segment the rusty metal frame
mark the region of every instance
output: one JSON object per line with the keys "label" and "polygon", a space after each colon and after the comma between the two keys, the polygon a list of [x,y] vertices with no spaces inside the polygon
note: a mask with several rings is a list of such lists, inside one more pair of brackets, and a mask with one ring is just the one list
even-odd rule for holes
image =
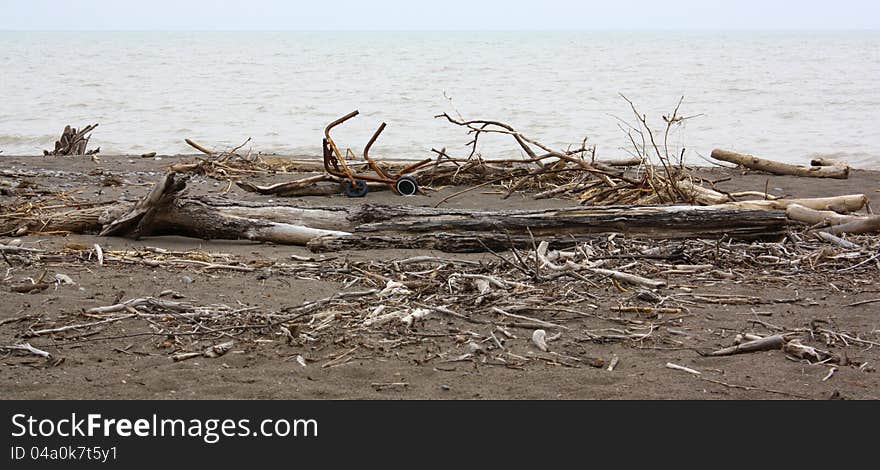
{"label": "rusty metal frame", "polygon": [[369,157],[369,150],[386,127],[386,123],[382,122],[364,148],[363,157],[369,168],[378,176],[373,176],[353,171],[349,164],[346,164],[345,159],[330,135],[330,131],[335,127],[358,115],[360,111],[356,110],[331,122],[325,127],[322,145],[324,167],[327,173],[340,178],[347,179],[354,185],[356,179],[387,184],[392,190],[396,191],[395,184],[399,178],[431,162],[431,157],[407,166],[394,175],[389,175],[378,165],[376,161]]}

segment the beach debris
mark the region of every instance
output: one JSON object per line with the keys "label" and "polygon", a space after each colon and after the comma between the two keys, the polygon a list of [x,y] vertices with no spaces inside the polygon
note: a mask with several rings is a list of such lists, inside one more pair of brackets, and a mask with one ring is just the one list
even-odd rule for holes
{"label": "beach debris", "polygon": [[700,371],[670,362],[667,362],[665,365],[666,368],[685,372],[695,375],[703,375]]}
{"label": "beach debris", "polygon": [[418,308],[412,311],[401,318],[401,322],[411,328],[415,322],[424,318],[432,312],[430,309]]}
{"label": "beach debris", "polygon": [[222,356],[229,352],[234,344],[233,340],[221,343],[211,346],[200,352],[179,353],[172,356],[171,357],[173,361],[178,362],[198,357],[215,358]]}
{"label": "beach debris", "polygon": [[546,331],[542,329],[538,329],[533,332],[531,339],[535,346],[542,351],[547,352],[548,348],[546,341]]}
{"label": "beach debris", "polygon": [[862,216],[843,214],[830,210],[818,210],[798,204],[791,204],[786,209],[786,214],[789,219],[808,224],[813,228],[822,227],[826,232],[825,238],[838,244],[842,243],[839,238],[829,238],[834,235],[848,233],[856,234],[861,233],[870,233],[880,231],[880,215],[866,215]]}
{"label": "beach debris", "polygon": [[610,372],[614,371],[614,370],[617,366],[618,365],[620,360],[618,356],[614,355],[610,361],[606,370]]}
{"label": "beach debris", "polygon": [[69,276],[63,273],[56,273],[54,277],[57,283],[63,285],[76,285],[76,282]]}
{"label": "beach debris", "polygon": [[100,147],[90,150],[86,150],[90,137],[90,133],[99,125],[97,124],[88,125],[79,130],[68,125],[64,129],[59,140],[55,142],[55,147],[53,151],[44,150],[44,155],[64,156],[71,155],[94,155],[100,152]]}
{"label": "beach debris", "polygon": [[307,365],[306,361],[302,355],[300,354],[299,354],[295,357],[295,361],[302,367],[307,367]]}
{"label": "beach debris", "polygon": [[783,350],[788,354],[799,359],[803,359],[813,363],[834,363],[839,364],[842,362],[840,357],[824,350],[802,344],[799,339],[793,339],[784,345]]}
{"label": "beach debris", "polygon": [[406,389],[410,384],[406,382],[389,382],[385,383],[371,383],[371,387],[373,387],[376,391],[380,391],[393,388]]}
{"label": "beach debris", "polygon": [[26,342],[18,345],[6,346],[0,346],[0,349],[4,350],[17,351],[22,351],[48,359],[52,359],[52,354],[48,352],[44,351],[33,346],[29,343]]}
{"label": "beach debris", "polygon": [[814,177],[848,179],[850,169],[847,165],[834,161],[819,159],[811,160],[811,166],[805,166],[788,164],[730,151],[718,149],[714,149],[711,153],[711,157],[715,159],[736,164],[754,170],[762,171],[778,175],[789,175],[805,177]]}
{"label": "beach debris", "polygon": [[356,110],[333,121],[325,127],[322,146],[324,169],[326,173],[341,180],[343,194],[349,197],[364,197],[370,189],[369,182],[384,184],[398,194],[404,196],[412,196],[419,193],[419,186],[417,178],[410,173],[431,163],[432,159],[428,158],[407,166],[394,174],[389,173],[368,155],[372,146],[386,127],[386,123],[381,123],[364,148],[362,155],[366,165],[375,175],[353,171],[354,162],[348,162],[330,135],[330,131],[335,127],[358,115],[360,111]]}
{"label": "beach debris", "polygon": [[771,350],[781,350],[786,343],[786,338],[782,335],[773,335],[740,343],[730,347],[721,349],[707,354],[709,356],[725,356]]}
{"label": "beach debris", "polygon": [[104,260],[104,254],[103,250],[99,244],[96,243],[93,245],[96,256],[96,258],[98,266],[103,266]]}

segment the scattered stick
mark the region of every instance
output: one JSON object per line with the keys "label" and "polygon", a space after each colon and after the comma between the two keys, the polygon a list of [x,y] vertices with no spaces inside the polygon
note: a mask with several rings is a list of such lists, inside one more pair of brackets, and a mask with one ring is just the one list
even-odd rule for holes
{"label": "scattered stick", "polygon": [[696,375],[701,375],[701,372],[684,366],[679,365],[669,362],[667,362],[665,366],[666,368],[685,372]]}
{"label": "scattered stick", "polygon": [[34,347],[28,343],[23,343],[23,344],[11,346],[0,346],[0,349],[13,350],[20,351],[24,351],[34,355],[40,356],[49,359],[53,358],[51,354],[47,352]]}

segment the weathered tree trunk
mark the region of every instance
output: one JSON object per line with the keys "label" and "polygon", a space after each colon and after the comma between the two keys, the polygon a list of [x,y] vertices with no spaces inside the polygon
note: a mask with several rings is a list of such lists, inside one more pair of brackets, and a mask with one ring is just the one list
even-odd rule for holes
{"label": "weathered tree trunk", "polygon": [[[615,232],[646,238],[717,238],[725,235],[736,239],[776,239],[782,237],[787,221],[784,212],[711,206],[656,206],[648,207],[614,206],[592,208],[580,207],[538,210],[489,211],[367,204],[351,207],[298,207],[283,204],[265,205],[259,203],[209,198],[178,198],[186,179],[172,172],[159,180],[149,194],[136,204],[122,203],[95,208],[34,215],[30,221],[0,216],[0,227],[33,231],[68,231],[137,238],[149,235],[180,235],[208,239],[246,239],[288,244],[304,244],[317,237],[332,236],[341,238],[322,242],[326,247],[333,243],[364,247],[367,240],[371,247],[434,247],[448,251],[483,251],[482,243],[498,248],[510,246],[509,233],[516,243],[531,242],[531,234],[550,240],[567,240],[592,234]],[[355,230],[363,233],[356,235],[348,233]]]}
{"label": "weathered tree trunk", "polygon": [[747,168],[771,173],[779,175],[790,175],[808,177],[819,177],[843,179],[848,178],[849,171],[849,167],[836,165],[826,166],[813,166],[809,167],[798,165],[787,164],[761,158],[750,155],[727,151],[719,149],[716,149],[711,152],[711,157],[719,160],[737,164]]}
{"label": "weathered tree trunk", "polygon": [[[359,232],[420,232],[479,231],[524,234],[529,230],[536,235],[556,236],[560,235],[616,232],[649,238],[718,238],[724,235],[740,239],[771,238],[779,237],[786,226],[787,220],[783,212],[777,211],[725,208],[714,206],[653,206],[647,207],[610,206],[589,208],[583,207],[534,211],[472,211],[454,214],[388,217],[383,221],[360,223],[355,230]],[[373,206],[375,210],[388,206]]]}

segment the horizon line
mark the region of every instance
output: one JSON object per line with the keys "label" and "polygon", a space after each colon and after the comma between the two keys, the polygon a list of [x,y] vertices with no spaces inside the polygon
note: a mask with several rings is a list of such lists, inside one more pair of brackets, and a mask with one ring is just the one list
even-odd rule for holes
{"label": "horizon line", "polygon": [[178,29],[174,28],[164,29],[160,28],[154,29],[0,29],[0,33],[19,32],[81,32],[85,33],[102,32],[191,32],[195,33],[208,32],[257,32],[278,33],[283,32],[306,33],[385,33],[390,32],[413,33],[459,33],[520,32],[610,32],[632,33],[643,32],[880,32],[880,28],[807,28],[791,27],[769,28],[692,28],[638,28],[634,29],[612,28],[578,29],[574,28],[546,29],[537,28],[531,29],[526,28],[520,29]]}

